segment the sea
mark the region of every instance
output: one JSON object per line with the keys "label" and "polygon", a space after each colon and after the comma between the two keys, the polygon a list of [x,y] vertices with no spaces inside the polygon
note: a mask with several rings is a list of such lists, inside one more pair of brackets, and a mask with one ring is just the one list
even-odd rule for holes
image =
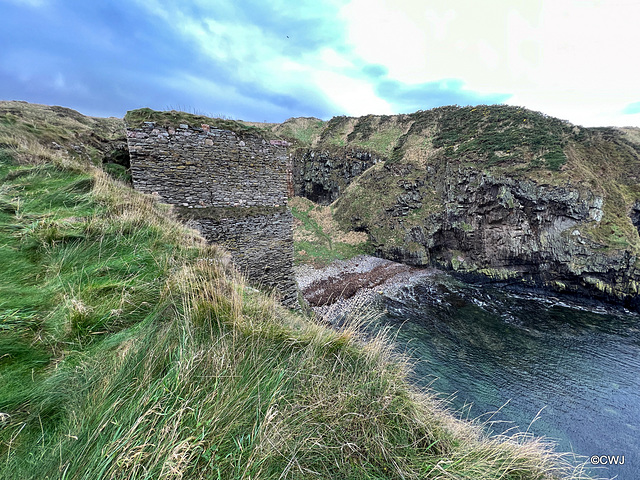
{"label": "sea", "polygon": [[640,480],[640,315],[618,307],[572,301],[556,297],[511,290],[505,286],[465,284],[444,272],[406,286],[383,298],[383,314],[376,322],[387,329],[400,350],[411,358],[413,365],[412,382],[437,392],[459,417],[475,421],[494,434],[525,432],[554,442],[558,452],[570,452],[586,463],[594,477]]}

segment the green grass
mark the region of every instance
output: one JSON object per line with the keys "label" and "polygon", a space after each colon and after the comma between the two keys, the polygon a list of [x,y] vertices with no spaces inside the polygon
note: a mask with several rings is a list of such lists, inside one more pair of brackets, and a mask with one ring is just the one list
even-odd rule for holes
{"label": "green grass", "polygon": [[275,129],[283,135],[293,139],[299,147],[308,148],[356,148],[388,158],[407,127],[405,116],[384,116],[368,115],[359,118],[343,116],[334,117],[329,122],[311,121],[316,119],[299,118],[291,119]]}
{"label": "green grass", "polygon": [[[439,148],[449,161],[465,161],[488,168],[503,170],[516,166],[530,170],[546,169],[558,172],[568,160],[564,150],[570,140],[581,141],[588,136],[584,129],[575,131],[568,123],[543,114],[522,108],[502,105],[467,107],[448,106],[404,115],[388,116],[369,115],[357,118],[338,116],[323,124],[316,147],[358,147],[386,157],[390,163],[407,163],[412,157]],[[429,140],[421,151],[416,151],[416,146],[423,143],[424,138]]]}
{"label": "green grass", "polygon": [[[345,236],[345,232],[340,231],[338,226],[333,219],[331,207],[318,205],[304,198],[296,197],[290,201],[292,214],[296,220],[296,232],[294,236],[294,254],[296,263],[309,263],[319,266],[325,266],[336,260],[349,259],[361,254],[372,254],[371,244],[361,235]],[[322,214],[314,219],[314,212]],[[317,218],[321,218],[324,223],[320,224]]]}
{"label": "green grass", "polygon": [[397,127],[393,127],[383,130],[374,132],[368,137],[357,143],[357,144],[366,150],[376,152],[384,156],[388,157],[395,146],[398,139],[402,134],[402,129]]}
{"label": "green grass", "polygon": [[[11,424],[0,432],[0,438],[8,460],[12,458],[10,446],[18,447],[12,440],[18,428],[22,438],[45,435],[43,427],[31,422],[55,425],[68,401],[73,401],[74,392],[51,390],[61,385],[50,385],[58,370],[70,362],[76,364],[92,349],[99,349],[104,340],[150,318],[165,286],[164,278],[171,268],[170,261],[179,251],[183,258],[200,254],[198,249],[177,246],[157,225],[143,223],[139,217],[144,210],[144,201],[135,207],[138,216],[133,214],[125,196],[116,205],[108,204],[116,199],[112,196],[119,187],[128,196],[124,188],[111,185],[105,177],[87,168],[63,168],[54,164],[18,165],[11,161],[11,155],[4,151],[0,161],[0,202],[5,206],[0,214],[0,261],[4,267],[0,279],[0,386],[0,411],[11,415]],[[15,478],[28,478],[16,473]]]}
{"label": "green grass", "polygon": [[129,171],[125,166],[114,163],[106,163],[103,167],[104,171],[115,179],[127,183],[131,183],[132,179],[131,175]]}
{"label": "green grass", "polygon": [[431,394],[415,391],[408,382],[409,367],[382,336],[363,342],[357,325],[364,319],[355,319],[340,331],[329,329],[278,305],[274,299],[249,287],[230,266],[227,255],[176,221],[167,207],[131,190],[94,167],[48,152],[28,163],[25,149],[16,162],[12,151],[0,154],[0,302],[0,479],[140,479],[163,478],[206,479],[500,479],[585,478],[546,446],[526,436],[487,438],[480,427],[455,420]]}
{"label": "green grass", "polygon": [[407,154],[407,140],[413,136],[432,136],[432,148],[440,149],[451,160],[460,160],[491,168],[507,168],[517,164],[529,169],[544,167],[557,171],[568,161],[563,150],[567,143],[568,139],[576,136],[566,122],[524,108],[501,105],[487,106],[481,105],[476,107],[442,107],[427,111],[420,111],[406,116],[413,122],[405,137],[401,138],[392,156],[393,162],[400,162]]}
{"label": "green grass", "polygon": [[295,257],[296,263],[310,263],[316,266],[326,266],[336,260],[346,260],[362,254],[373,254],[371,246],[351,245],[343,243],[335,243],[331,244],[313,241],[300,241],[294,243],[295,251]]}
{"label": "green grass", "polygon": [[276,126],[274,130],[278,135],[293,141],[297,146],[309,148],[319,139],[319,136],[324,126],[325,122],[319,119],[311,117],[302,117],[300,118],[292,118]]}
{"label": "green grass", "polygon": [[404,128],[401,121],[397,122],[396,120],[403,117],[382,115],[384,116],[367,115],[356,119],[353,130],[346,136],[350,146],[356,146],[383,156],[388,157],[403,134]]}

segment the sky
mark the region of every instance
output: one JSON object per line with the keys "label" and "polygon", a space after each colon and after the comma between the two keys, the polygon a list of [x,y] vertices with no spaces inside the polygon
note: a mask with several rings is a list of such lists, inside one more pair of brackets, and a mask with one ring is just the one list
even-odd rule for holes
{"label": "sky", "polygon": [[145,107],[161,110],[174,109],[207,115],[261,122],[281,122],[291,117],[310,116],[326,119],[339,115],[398,114],[450,105],[505,104],[525,107],[584,126],[640,126],[639,0],[53,0],[0,0],[0,99],[66,106],[87,115],[123,117],[127,110]]}

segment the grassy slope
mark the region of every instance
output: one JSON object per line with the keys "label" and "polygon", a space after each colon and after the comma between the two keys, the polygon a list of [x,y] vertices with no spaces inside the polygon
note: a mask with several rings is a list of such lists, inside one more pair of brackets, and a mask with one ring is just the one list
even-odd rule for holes
{"label": "grassy slope", "polygon": [[300,118],[291,118],[281,124],[277,124],[272,127],[272,131],[278,135],[289,139],[295,144],[303,146],[312,146],[318,142],[320,133],[323,129],[325,124],[322,120],[312,117],[302,117]]}
{"label": "grassy slope", "polygon": [[[403,191],[397,184],[396,174],[411,182],[432,176],[430,167],[440,171],[444,168],[481,170],[490,175],[529,179],[543,185],[571,186],[583,191],[595,193],[604,197],[604,219],[583,232],[608,250],[627,249],[633,253],[640,253],[640,238],[628,215],[630,207],[640,200],[640,135],[636,129],[582,128],[540,113],[521,108],[508,106],[480,106],[476,107],[445,107],[396,116],[336,117],[322,125],[291,120],[278,129],[281,135],[291,138],[284,125],[290,124],[298,126],[295,137],[299,148],[317,148],[354,147],[374,152],[387,159],[385,166],[395,168],[399,173],[380,169],[383,165],[377,165],[350,186],[345,193],[350,199],[338,204],[339,218],[371,217],[379,220],[366,222],[369,229],[383,229],[382,237],[392,242],[395,232],[378,223],[385,215],[385,211]],[[433,213],[442,212],[443,200],[427,198],[424,210],[410,213],[420,225]],[[303,142],[308,137],[314,141]],[[423,192],[428,198],[429,190]]]}
{"label": "grassy slope", "polygon": [[47,150],[47,143],[0,150],[0,253],[3,269],[0,284],[0,479],[198,478],[294,478],[389,479],[433,478],[536,479],[572,471],[555,469],[558,458],[526,437],[486,439],[477,427],[453,420],[431,396],[413,391],[407,381],[407,367],[381,338],[362,343],[354,329],[332,331],[277,305],[271,298],[250,288],[230,269],[226,255],[177,222],[166,208],[116,182],[97,169],[73,158],[63,150]]}
{"label": "grassy slope", "polygon": [[[51,148],[56,149],[69,150],[74,157],[88,160],[95,164],[100,164],[104,155],[109,152],[104,150],[112,147],[111,142],[125,142],[122,119],[87,117],[67,108],[54,106],[47,106],[11,101],[0,101],[0,147],[12,149],[19,159],[26,157],[47,159]],[[53,145],[54,141],[58,146]]]}
{"label": "grassy slope", "polygon": [[289,205],[294,217],[294,247],[296,263],[307,263],[319,266],[325,266],[333,261],[351,258],[357,255],[373,253],[365,233],[349,232],[342,232],[333,217],[332,208],[328,206],[322,206],[302,197],[295,197],[289,200]]}

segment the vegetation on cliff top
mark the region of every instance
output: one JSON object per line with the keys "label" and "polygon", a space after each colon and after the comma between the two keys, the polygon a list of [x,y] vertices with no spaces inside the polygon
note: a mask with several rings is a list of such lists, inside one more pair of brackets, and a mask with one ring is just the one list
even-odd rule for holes
{"label": "vegetation on cliff top", "polygon": [[321,120],[313,117],[301,117],[299,118],[292,118],[280,124],[277,124],[271,128],[278,135],[289,140],[295,144],[301,146],[311,146],[316,144],[319,139],[319,135],[323,128],[325,123]]}
{"label": "vegetation on cliff top", "polygon": [[117,147],[127,148],[122,119],[88,117],[66,107],[38,105],[15,101],[0,101],[0,148],[11,149],[19,160],[33,157],[46,159],[50,150],[64,150],[74,158],[85,159],[96,165],[102,164],[105,156],[112,154]]}
{"label": "vegetation on cliff top", "polygon": [[47,159],[51,151],[63,151],[72,158],[85,160],[95,165],[102,165],[103,169],[113,176],[124,181],[130,181],[130,175],[128,171],[129,159],[123,121],[117,118],[106,118],[88,117],[66,107],[39,105],[16,101],[0,101],[0,148],[11,149],[18,160],[37,158]]}
{"label": "vegetation on cliff top", "polygon": [[145,122],[154,122],[163,127],[167,127],[171,126],[177,128],[182,123],[194,128],[199,128],[204,124],[217,128],[231,131],[241,135],[256,135],[268,139],[276,138],[273,132],[269,129],[256,126],[256,125],[230,119],[216,118],[174,110],[168,111],[156,111],[149,108],[142,108],[126,112],[124,119],[125,123],[132,128],[139,128],[143,126]]}
{"label": "vegetation on cliff top", "polygon": [[[332,331],[278,305],[272,297],[248,287],[230,266],[227,255],[178,222],[169,209],[113,180],[83,159],[74,158],[72,146],[62,137],[29,144],[16,132],[16,144],[4,145],[0,152],[0,257],[3,267],[0,289],[0,478],[128,479],[141,478],[301,478],[408,479],[414,478],[501,479],[583,478],[580,470],[565,464],[544,445],[525,436],[487,438],[479,428],[453,419],[432,396],[412,390],[407,380],[407,366],[382,337],[363,342],[355,328]],[[16,114],[15,125],[26,121]],[[63,148],[50,149],[53,140]]]}
{"label": "vegetation on cliff top", "polygon": [[416,156],[415,150],[421,150],[428,156],[438,150],[450,160],[461,161],[498,172],[504,171],[518,173],[540,170],[560,171],[568,159],[565,150],[571,142],[588,143],[598,136],[621,137],[621,130],[604,128],[592,129],[583,128],[544,114],[519,107],[503,105],[480,105],[475,107],[464,107],[450,106],[400,115],[370,115],[359,117],[337,116],[326,122],[309,123],[291,119],[276,128],[286,137],[290,129],[283,126],[293,124],[297,127],[295,137],[300,141],[300,145],[309,148],[324,148],[334,146],[365,149],[387,158],[393,163],[411,162]]}

